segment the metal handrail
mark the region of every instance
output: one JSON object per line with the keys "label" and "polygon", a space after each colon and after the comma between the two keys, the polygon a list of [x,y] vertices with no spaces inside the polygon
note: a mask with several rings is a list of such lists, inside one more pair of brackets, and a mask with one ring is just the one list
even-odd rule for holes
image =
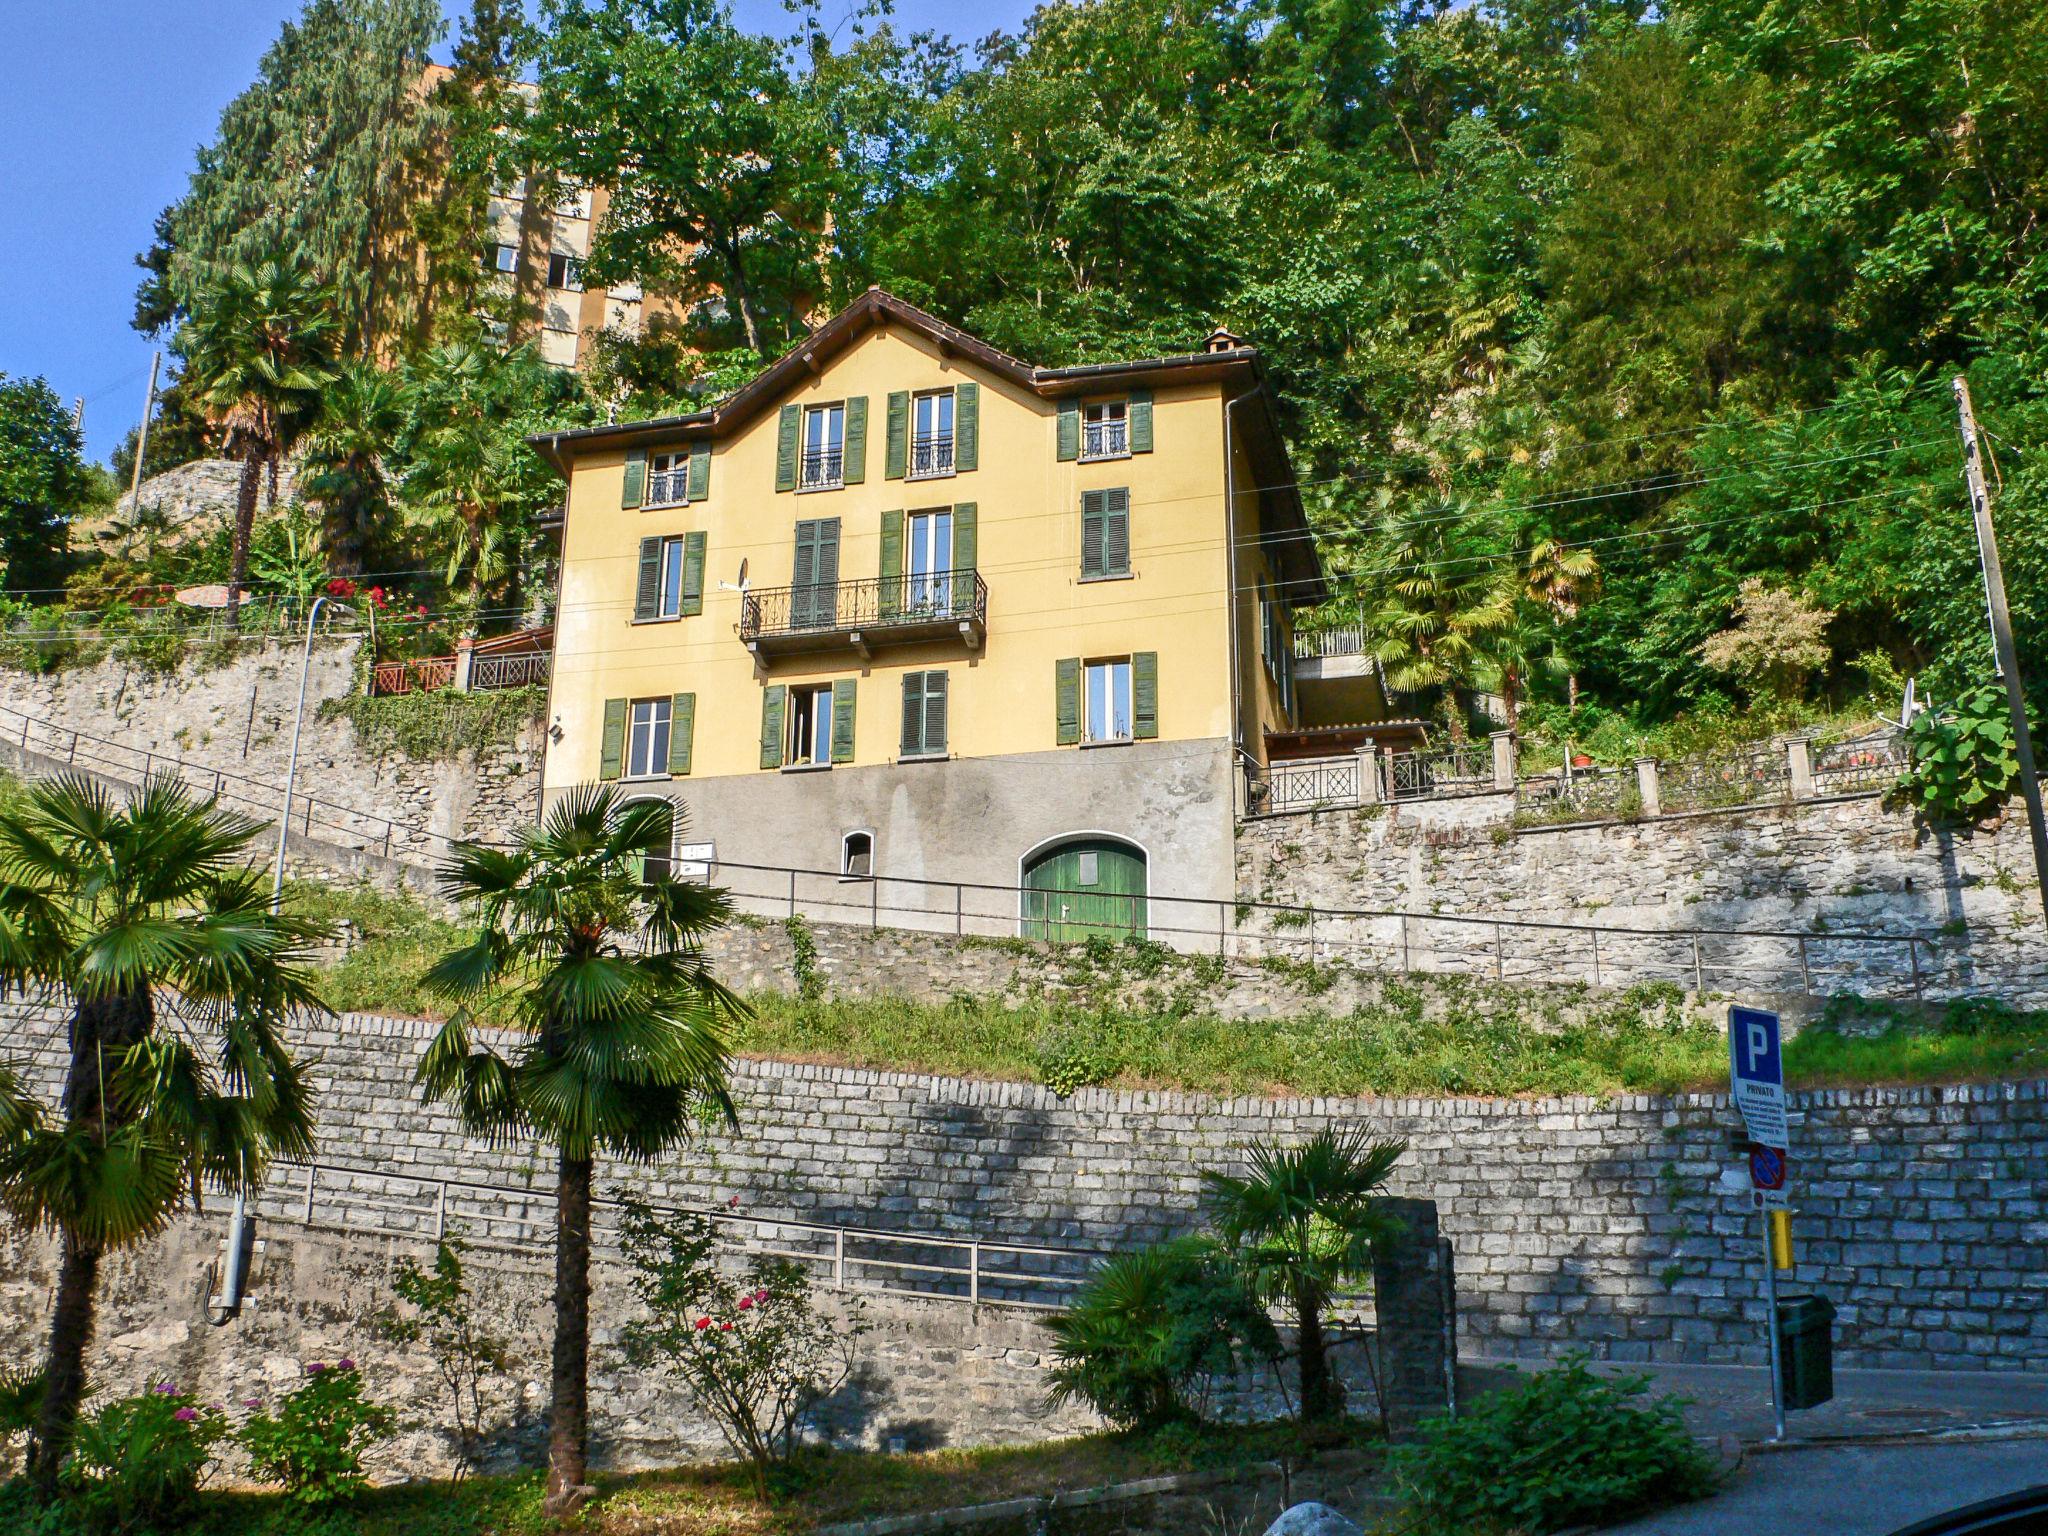
{"label": "metal handrail", "polygon": [[955,438],[950,434],[936,434],[912,439],[911,456],[908,472],[910,478],[950,473],[955,467]]}
{"label": "metal handrail", "polygon": [[799,484],[802,489],[819,489],[835,487],[843,483],[843,448],[816,450],[805,449],[801,454]]}

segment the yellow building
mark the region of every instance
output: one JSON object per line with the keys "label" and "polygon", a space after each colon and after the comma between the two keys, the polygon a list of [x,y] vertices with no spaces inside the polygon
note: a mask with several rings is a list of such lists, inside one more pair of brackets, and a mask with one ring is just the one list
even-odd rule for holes
{"label": "yellow building", "polygon": [[732,397],[696,414],[553,435],[537,441],[568,480],[544,798],[591,779],[614,779],[687,805],[677,856],[758,910],[840,908],[884,922],[1059,937],[1098,927],[1144,929],[1194,945],[1212,943],[1233,890],[1233,827],[1243,769],[1263,764],[1267,736],[1296,728],[1291,610],[1327,595],[1255,351],[1221,331],[1190,356],[1052,369],[1024,363],[878,290],[870,290]]}

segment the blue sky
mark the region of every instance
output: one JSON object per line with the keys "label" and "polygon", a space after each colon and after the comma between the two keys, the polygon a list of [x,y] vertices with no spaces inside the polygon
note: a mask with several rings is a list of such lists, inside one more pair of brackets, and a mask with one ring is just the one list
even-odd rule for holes
{"label": "blue sky", "polygon": [[[210,139],[223,106],[252,79],[258,60],[285,21],[300,11],[299,0],[82,0],[74,4],[9,4],[5,52],[0,54],[0,345],[0,374],[45,376],[66,401],[83,395],[88,453],[103,460],[139,416],[152,345],[128,325],[137,273],[131,258],[148,246],[154,214],[182,193],[197,146]],[[897,0],[898,25],[949,31],[968,40],[1020,23],[1031,7],[1027,0],[985,0],[967,7],[940,0]],[[784,33],[788,19],[778,0],[739,0],[741,20],[769,32]]]}

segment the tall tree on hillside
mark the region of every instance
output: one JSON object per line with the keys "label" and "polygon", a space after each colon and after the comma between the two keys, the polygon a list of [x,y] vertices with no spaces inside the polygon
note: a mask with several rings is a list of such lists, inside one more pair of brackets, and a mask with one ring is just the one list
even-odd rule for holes
{"label": "tall tree on hillside", "polygon": [[778,43],[742,29],[721,0],[544,0],[535,57],[538,99],[525,125],[520,152],[535,171],[610,190],[609,204],[593,235],[584,275],[595,283],[639,282],[692,306],[701,317],[728,310],[747,348],[767,357],[801,329],[803,314],[825,288],[821,266],[837,149],[826,122],[786,70]]}
{"label": "tall tree on hillside", "polygon": [[436,0],[309,0],[297,22],[287,23],[260,63],[257,80],[225,108],[213,142],[201,148],[189,189],[158,221],[156,242],[140,259],[148,274],[138,295],[137,324],[152,332],[195,310],[210,268],[226,262],[260,262],[269,251],[297,247],[332,291],[343,347],[349,354],[389,350],[416,325],[420,251],[412,223],[433,193],[439,176],[416,152],[433,133],[434,110],[421,84],[429,49],[445,28]]}
{"label": "tall tree on hillside", "polygon": [[1446,699],[1448,729],[1454,742],[1464,742],[1473,691],[1498,676],[1494,646],[1514,631],[1518,604],[1518,571],[1499,517],[1489,509],[1462,502],[1427,506],[1412,513],[1385,513],[1380,531],[1357,574],[1363,588],[1379,592],[1379,601],[1366,607],[1365,621],[1373,651],[1391,688],[1404,692],[1442,689]]}
{"label": "tall tree on hillside", "polygon": [[306,499],[321,509],[327,569],[332,576],[354,576],[364,571],[366,551],[390,507],[390,486],[387,457],[405,418],[405,394],[398,376],[360,359],[341,368],[322,398],[319,414],[304,434],[300,488]]}
{"label": "tall tree on hillside", "polygon": [[238,263],[213,271],[176,343],[185,360],[180,384],[220,434],[224,452],[242,461],[232,545],[227,612],[230,625],[236,624],[262,474],[271,469],[318,413],[324,389],[332,382],[335,323],[329,314],[328,297],[295,256],[267,258],[259,267]]}
{"label": "tall tree on hillside", "polygon": [[[443,888],[478,917],[477,937],[433,966],[426,985],[458,1006],[421,1060],[417,1078],[427,1096],[454,1106],[471,1132],[498,1142],[541,1140],[555,1149],[557,1164],[556,1280],[547,1506],[559,1514],[579,1502],[586,1479],[589,1274],[594,1164],[598,1155],[648,1161],[688,1140],[701,1107],[713,1106],[733,1122],[724,1025],[744,1008],[710,973],[701,942],[730,916],[726,894],[695,883],[641,881],[642,861],[671,848],[676,826],[669,801],[626,800],[614,785],[582,785],[560,797],[510,850],[459,843],[440,874]],[[485,1034],[495,1024],[513,1030],[519,1044],[502,1055]]]}
{"label": "tall tree on hillside", "polygon": [[4,562],[6,586],[17,591],[50,585],[61,578],[69,520],[91,493],[91,476],[83,460],[81,440],[70,413],[43,378],[10,379],[0,373],[0,562]]}
{"label": "tall tree on hillside", "polygon": [[69,1011],[69,1065],[54,1114],[11,1073],[0,1072],[0,1201],[25,1227],[50,1229],[62,1243],[30,1469],[38,1485],[53,1490],[71,1439],[85,1385],[85,1356],[94,1329],[100,1259],[156,1233],[203,1191],[255,1190],[275,1155],[302,1156],[312,1152],[311,1094],[284,1041],[292,1019],[325,1013],[305,966],[319,926],[269,910],[269,880],[244,860],[261,824],[195,796],[173,776],[152,777],[124,806],[103,786],[75,777],[40,782],[0,817],[0,979],[11,987],[56,989]]}

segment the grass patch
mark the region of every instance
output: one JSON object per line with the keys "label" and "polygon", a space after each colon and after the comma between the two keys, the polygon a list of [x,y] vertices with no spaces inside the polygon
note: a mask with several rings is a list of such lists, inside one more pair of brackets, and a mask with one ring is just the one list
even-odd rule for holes
{"label": "grass patch", "polygon": [[425,995],[421,982],[430,966],[471,934],[413,895],[386,891],[366,884],[343,886],[296,880],[287,883],[287,898],[298,912],[328,923],[353,925],[358,944],[342,961],[317,973],[322,999],[338,1012],[359,1012],[436,1017],[441,1010]]}
{"label": "grass patch", "polygon": [[[1101,1486],[1178,1472],[1245,1466],[1302,1450],[1295,1426],[1278,1424],[1253,1428],[1176,1428],[1158,1435],[1100,1434],[1019,1447],[944,1450],[896,1456],[857,1452],[819,1452],[804,1456],[774,1477],[766,1504],[755,1499],[745,1471],[733,1465],[714,1465],[598,1479],[599,1495],[574,1521],[559,1527],[542,1516],[543,1477],[539,1472],[379,1488],[323,1515],[301,1512],[277,1494],[205,1493],[187,1530],[217,1536],[540,1536],[560,1530],[607,1536],[798,1536],[824,1525]],[[1360,1423],[1351,1438],[1368,1444],[1373,1431]]]}

